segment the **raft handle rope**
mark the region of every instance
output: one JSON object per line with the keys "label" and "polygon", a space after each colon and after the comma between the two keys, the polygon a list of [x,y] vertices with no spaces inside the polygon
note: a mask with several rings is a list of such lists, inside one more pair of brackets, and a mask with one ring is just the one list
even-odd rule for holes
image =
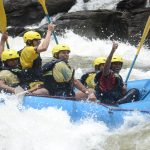
{"label": "raft handle rope", "polygon": [[103,106],[108,109],[109,114],[110,113],[113,113],[113,111],[128,111],[126,112],[130,111],[128,112],[134,111],[138,111],[138,112],[150,114],[150,111],[145,110],[131,109],[115,108],[109,106],[114,106],[112,105],[107,105],[102,103],[98,103],[98,104]]}
{"label": "raft handle rope", "polygon": [[[150,114],[150,111],[145,110],[131,109],[116,108],[115,105],[107,105],[103,103],[97,102],[96,104],[102,105],[103,106],[108,109],[109,114],[110,113],[113,113],[113,111],[122,111],[131,112],[138,111],[138,112]],[[77,101],[75,97],[69,97],[59,96],[55,96],[41,95],[27,94],[27,96],[35,96],[40,97],[38,96],[42,97],[55,98],[67,100]],[[114,108],[112,107],[110,106],[114,106]]]}

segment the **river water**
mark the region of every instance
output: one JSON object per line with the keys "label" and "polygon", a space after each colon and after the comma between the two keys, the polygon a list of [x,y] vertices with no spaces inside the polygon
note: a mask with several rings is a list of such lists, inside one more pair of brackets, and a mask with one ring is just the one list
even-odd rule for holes
{"label": "river water", "polygon": [[[96,122],[91,119],[86,120],[76,123],[72,123],[68,114],[64,111],[53,108],[46,109],[40,110],[35,110],[31,109],[24,111],[18,111],[18,103],[19,99],[14,96],[7,96],[1,93],[1,97],[3,97],[6,101],[6,105],[0,105],[0,150],[47,150],[51,149],[56,150],[114,150],[148,150],[150,146],[150,123],[146,116],[142,116],[141,114],[137,113],[133,113],[133,115],[124,119],[125,123],[119,129],[113,130],[108,129],[106,125],[102,122]],[[107,56],[111,49],[112,45],[112,41],[108,40],[104,40],[96,39],[90,41],[86,38],[75,34],[71,31],[67,31],[67,33],[62,37],[58,37],[60,43],[65,43],[69,44],[72,50],[70,56],[70,60],[71,64],[76,70],[76,77],[79,78],[84,72],[89,71],[93,69],[91,64],[93,59],[98,56]],[[134,68],[131,74],[130,80],[137,79],[143,79],[150,78],[150,73],[149,69],[150,63],[149,59],[150,53],[149,49],[145,46],[141,49]],[[124,66],[121,72],[124,80],[129,70],[130,65],[136,53],[137,48],[127,43],[123,43],[118,41],[119,45],[118,49],[116,53],[124,57]],[[24,45],[21,38],[18,37],[13,40],[10,36],[9,41],[11,48],[17,49],[21,49]],[[50,49],[55,45],[53,38],[48,50],[41,55],[44,61],[50,60],[52,57]]]}
{"label": "river water", "polygon": [[[28,109],[30,110],[21,111],[18,109],[20,100],[17,96],[11,96],[1,93],[0,96],[1,98],[5,99],[5,105],[0,104],[0,150],[148,150],[150,147],[150,122],[147,116],[144,116],[137,112],[135,112],[129,117],[124,117],[124,124],[120,128],[115,130],[111,130],[102,122],[97,122],[91,119],[86,119],[76,123],[71,122],[67,112],[55,108],[51,108],[40,110]],[[112,43],[109,39],[105,40],[96,39],[90,40],[85,37],[82,37],[73,33],[73,32],[69,30],[62,37],[58,36],[59,43],[66,43],[71,47],[70,60],[71,65],[76,69],[76,78],[80,78],[80,77],[84,72],[93,70],[92,63],[93,59],[99,56],[105,56],[107,57],[112,47]],[[130,77],[130,80],[139,79],[150,79],[150,72],[149,68],[150,64],[149,58],[150,56],[150,52],[146,45],[144,45],[141,50],[138,57],[135,65]],[[137,50],[136,46],[133,46],[128,43],[124,43],[117,41],[119,45],[116,54],[121,55],[124,59],[124,65],[121,74],[125,80],[132,62]],[[22,38],[13,38],[9,37],[9,41],[10,47],[17,50],[21,49],[24,45]],[[42,53],[42,56],[44,63],[52,58],[51,49],[55,44],[53,37],[49,47],[49,48],[46,52]],[[115,7],[115,5],[110,5],[111,9]],[[84,1],[78,0],[79,4]],[[69,11],[73,11],[75,7]],[[99,1],[93,1],[94,3]],[[114,0],[113,2],[119,2]],[[92,3],[90,6],[93,7]],[[108,0],[104,2],[108,2]]]}

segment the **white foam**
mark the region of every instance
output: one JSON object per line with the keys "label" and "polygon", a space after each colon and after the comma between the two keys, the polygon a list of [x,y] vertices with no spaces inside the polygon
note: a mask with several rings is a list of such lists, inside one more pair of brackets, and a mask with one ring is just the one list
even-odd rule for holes
{"label": "white foam", "polygon": [[75,5],[73,6],[72,7],[69,11],[69,12],[73,12],[85,10],[94,10],[103,9],[107,9],[111,10],[116,8],[116,4],[120,1],[122,0],[104,0],[106,1],[98,0],[90,0],[87,2],[85,4],[83,0],[77,0]]}

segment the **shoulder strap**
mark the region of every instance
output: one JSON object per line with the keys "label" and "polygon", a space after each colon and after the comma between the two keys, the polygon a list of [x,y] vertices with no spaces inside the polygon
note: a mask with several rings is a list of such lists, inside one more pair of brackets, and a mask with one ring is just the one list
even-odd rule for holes
{"label": "shoulder strap", "polygon": [[22,51],[25,47],[24,48],[18,51],[19,56],[20,56]]}
{"label": "shoulder strap", "polygon": [[122,77],[118,74],[115,73],[115,76],[117,84],[117,88],[122,88],[124,84],[123,81]]}
{"label": "shoulder strap", "polygon": [[82,76],[80,80],[82,84],[85,84],[85,82],[87,78],[89,75],[89,73],[87,73],[83,75]]}
{"label": "shoulder strap", "polygon": [[54,65],[59,62],[63,60],[53,60],[49,62],[42,66],[42,73],[44,73],[53,69]]}

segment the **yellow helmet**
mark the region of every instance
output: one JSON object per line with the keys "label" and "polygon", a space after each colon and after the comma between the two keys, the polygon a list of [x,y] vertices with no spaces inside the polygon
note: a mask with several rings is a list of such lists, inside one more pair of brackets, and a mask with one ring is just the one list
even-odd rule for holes
{"label": "yellow helmet", "polygon": [[19,55],[16,50],[8,49],[9,50],[5,50],[2,52],[1,59],[3,61],[7,61],[7,60],[19,58]]}
{"label": "yellow helmet", "polygon": [[71,50],[69,46],[65,44],[59,44],[55,46],[54,46],[52,50],[52,53],[54,57],[54,54],[60,52],[61,51],[65,51],[66,50],[70,52]]}
{"label": "yellow helmet", "polygon": [[113,56],[111,62],[119,62],[123,63],[123,58],[120,56]]}
{"label": "yellow helmet", "polygon": [[106,58],[104,57],[97,57],[93,62],[93,63],[94,68],[96,65],[104,64],[106,62]]}
{"label": "yellow helmet", "polygon": [[33,31],[30,31],[26,32],[23,36],[23,37],[25,44],[28,40],[32,40],[37,39],[41,40],[41,35],[37,32]]}

